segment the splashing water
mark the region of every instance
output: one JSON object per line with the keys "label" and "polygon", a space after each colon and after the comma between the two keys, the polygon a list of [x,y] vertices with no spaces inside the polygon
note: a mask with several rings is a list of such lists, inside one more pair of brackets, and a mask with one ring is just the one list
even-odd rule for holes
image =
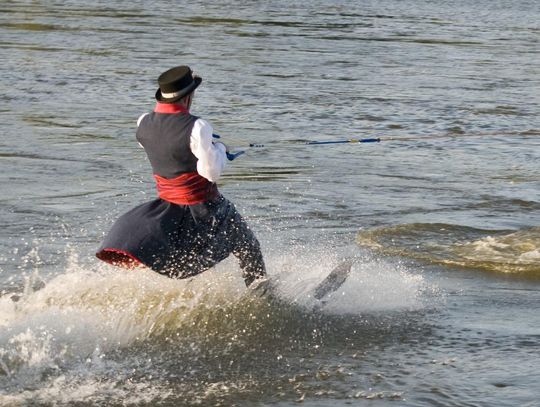
{"label": "splashing water", "polygon": [[[404,267],[358,256],[348,281],[322,304],[313,298],[312,290],[340,260],[332,251],[316,250],[317,256],[300,257],[296,254],[282,254],[269,259],[269,269],[279,271],[271,275],[275,288],[273,299],[258,297],[244,287],[236,266],[229,260],[198,277],[188,280],[172,280],[145,269],[126,271],[103,265],[90,269],[72,260],[65,271],[35,289],[32,281],[40,278],[36,269],[19,293],[0,296],[0,383],[9,396],[0,395],[0,402],[12,403],[34,400],[65,403],[83,400],[104,401],[118,397],[125,401],[147,402],[167,398],[171,390],[167,382],[178,375],[197,375],[197,371],[217,371],[226,360],[245,360],[248,372],[269,351],[284,354],[294,348],[317,348],[322,340],[319,332],[333,315],[362,314],[383,310],[416,309],[422,306],[420,298],[425,285],[421,278],[408,272]],[[240,382],[199,381],[200,386],[178,387],[178,391],[195,392],[203,399],[216,397],[215,386],[237,392],[254,385],[247,379]],[[21,392],[14,389],[22,387],[27,389]]]}

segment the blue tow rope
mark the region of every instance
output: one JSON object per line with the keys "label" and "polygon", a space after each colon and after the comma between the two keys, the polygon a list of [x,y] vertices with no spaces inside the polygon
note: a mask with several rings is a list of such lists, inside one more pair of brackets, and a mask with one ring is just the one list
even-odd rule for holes
{"label": "blue tow rope", "polygon": [[[379,138],[366,138],[362,139],[354,139],[338,140],[316,141],[309,141],[305,142],[305,145],[325,145],[334,144],[357,143],[370,143],[379,142],[382,140]],[[235,152],[231,152],[227,151],[226,153],[228,160],[232,161],[242,155],[246,153],[246,150],[240,150]],[[251,148],[257,148],[266,147],[266,145],[264,144],[251,143],[249,146]],[[221,138],[218,134],[213,134],[213,138]]]}
{"label": "blue tow rope", "polygon": [[379,142],[382,140],[379,138],[366,138],[362,139],[352,139],[346,140],[324,141],[309,141],[305,143],[308,145],[318,145],[333,144],[354,143],[366,143]]}

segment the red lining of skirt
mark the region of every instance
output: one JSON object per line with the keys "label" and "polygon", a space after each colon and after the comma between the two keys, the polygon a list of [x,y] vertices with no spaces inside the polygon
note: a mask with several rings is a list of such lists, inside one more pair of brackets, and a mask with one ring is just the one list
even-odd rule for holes
{"label": "red lining of skirt", "polygon": [[130,253],[122,250],[111,248],[106,248],[97,253],[96,252],[96,257],[101,260],[112,265],[121,267],[131,269],[144,264],[144,263]]}

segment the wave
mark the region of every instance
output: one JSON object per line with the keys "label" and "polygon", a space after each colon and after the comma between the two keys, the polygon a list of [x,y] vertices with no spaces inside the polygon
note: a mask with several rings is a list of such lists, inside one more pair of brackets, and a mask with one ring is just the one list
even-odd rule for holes
{"label": "wave", "polygon": [[443,224],[415,223],[380,228],[362,231],[357,236],[358,244],[388,255],[408,257],[432,263],[491,271],[501,273],[534,277],[540,277],[540,227],[533,227],[515,231],[505,230],[487,230],[457,225]]}
{"label": "wave", "polygon": [[[335,251],[311,248],[310,255],[284,254],[269,256],[268,266],[275,285],[275,294],[272,298],[258,296],[245,288],[237,266],[228,260],[212,270],[190,280],[172,280],[143,269],[126,272],[107,265],[89,267],[73,262],[49,281],[40,283],[37,275],[27,281],[27,286],[0,296],[0,403],[23,404],[27,402],[68,404],[76,402],[105,403],[119,399],[131,403],[147,403],[167,399],[174,381],[175,393],[200,399],[203,404],[218,396],[209,390],[221,382],[232,391],[242,392],[243,386],[250,387],[264,365],[276,366],[276,359],[308,354],[330,343],[344,347],[348,338],[360,338],[370,343],[387,336],[388,314],[383,321],[368,317],[381,312],[414,311],[422,308],[425,283],[421,276],[412,274],[401,265],[357,256],[349,279],[322,304],[312,297],[313,290],[341,259]],[[272,383],[284,372],[269,372]],[[299,367],[311,363],[308,358]]]}

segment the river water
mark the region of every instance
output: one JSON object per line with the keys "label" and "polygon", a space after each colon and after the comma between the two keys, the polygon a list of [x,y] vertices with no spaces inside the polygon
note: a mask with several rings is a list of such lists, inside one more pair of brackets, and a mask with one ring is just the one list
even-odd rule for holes
{"label": "river water", "polygon": [[[65,1],[5,1],[0,4],[0,132],[0,221],[0,405],[232,405],[507,406],[538,406],[540,395],[540,13],[537,1],[424,1],[420,0],[269,2]],[[245,290],[234,258],[191,280],[174,281],[145,270],[125,271],[100,263],[93,254],[114,220],[126,210],[156,196],[148,162],[134,138],[137,116],[153,108],[157,76],[167,68],[188,63],[204,80],[196,95],[193,112],[209,120],[228,145],[241,149],[253,142],[263,144],[230,163],[218,186],[237,205],[259,237],[276,290],[276,299],[257,298]],[[344,257],[356,259],[347,283],[322,303],[313,298],[313,289]],[[308,146],[304,141],[380,137],[381,143]]]}

